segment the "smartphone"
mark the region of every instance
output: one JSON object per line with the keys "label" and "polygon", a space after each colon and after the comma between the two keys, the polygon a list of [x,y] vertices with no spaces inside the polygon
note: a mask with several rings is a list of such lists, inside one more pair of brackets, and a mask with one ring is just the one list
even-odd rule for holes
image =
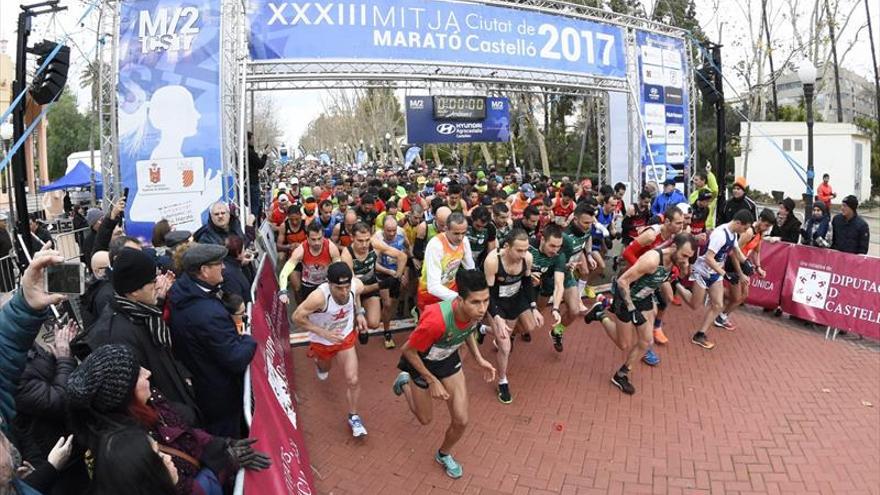
{"label": "smartphone", "polygon": [[74,294],[82,294],[85,289],[85,274],[84,265],[79,262],[68,262],[60,264],[50,265],[44,269],[44,285],[46,292],[51,293]]}
{"label": "smartphone", "polygon": [[125,187],[123,191],[123,196],[121,197],[127,200],[129,196],[129,187]]}

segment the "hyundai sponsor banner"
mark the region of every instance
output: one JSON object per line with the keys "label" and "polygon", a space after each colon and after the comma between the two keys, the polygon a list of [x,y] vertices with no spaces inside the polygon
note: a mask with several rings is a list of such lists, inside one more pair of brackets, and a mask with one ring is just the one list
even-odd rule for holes
{"label": "hyundai sponsor banner", "polygon": [[296,1],[250,0],[249,16],[251,57],[255,60],[287,59],[292,60],[339,60],[415,62],[486,65],[524,70],[559,71],[582,75],[626,78],[624,32],[620,26],[550,14],[462,1],[441,0]]}
{"label": "hyundai sponsor banner", "polygon": [[407,139],[408,143],[455,143],[478,142],[508,142],[510,138],[509,113],[510,107],[508,98],[486,97],[486,119],[462,121],[445,119],[435,120],[434,115],[434,102],[432,96],[409,96],[405,98]]}
{"label": "hyundai sponsor banner", "polygon": [[812,322],[849,331],[875,339],[880,339],[880,259],[804,246],[793,246],[790,253],[782,293],[782,308],[785,312]]}
{"label": "hyundai sponsor banner", "polygon": [[220,48],[220,2],[209,0],[125,0],[121,5],[118,100],[119,164],[122,185],[130,190],[126,210],[126,232],[149,240],[154,223],[165,218],[177,229],[196,230],[207,220],[207,208],[222,197],[222,155],[218,141],[220,134],[219,58]]}
{"label": "hyundai sponsor banner", "polygon": [[684,40],[642,31],[636,31],[638,58],[641,121],[643,126],[641,137],[641,163],[645,171],[646,180],[661,183],[670,177],[685,183],[685,167],[690,147],[687,80],[689,73]]}
{"label": "hyundai sponsor banner", "polygon": [[789,243],[779,242],[774,243],[762,242],[760,255],[762,268],[767,272],[763,278],[755,274],[750,277],[750,285],[747,303],[761,307],[774,309],[779,307],[783,284],[788,263],[789,253],[791,249],[798,246]]}
{"label": "hyundai sponsor banner", "polygon": [[254,409],[250,437],[259,439],[253,448],[270,454],[273,466],[263,471],[245,471],[244,495],[283,494],[311,495],[315,493],[312,473],[297,413],[297,405],[293,400],[293,382],[290,372],[290,357],[289,328],[286,306],[278,301],[277,294],[279,288],[272,263],[263,262],[259,276],[252,308],[252,335],[257,343],[257,349],[250,367]]}

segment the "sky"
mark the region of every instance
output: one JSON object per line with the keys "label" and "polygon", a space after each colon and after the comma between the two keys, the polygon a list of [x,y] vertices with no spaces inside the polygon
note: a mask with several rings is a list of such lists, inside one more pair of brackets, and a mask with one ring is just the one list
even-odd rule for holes
{"label": "sky", "polygon": [[[697,16],[704,31],[710,40],[723,43],[724,72],[738,92],[746,86],[737,76],[733,66],[746,57],[750,50],[748,17],[750,13],[755,20],[754,35],[758,35],[761,0],[696,0]],[[89,3],[84,0],[61,0],[60,5],[69,7],[66,11],[36,19],[31,36],[32,44],[42,39],[59,39],[70,34],[73,64],[68,85],[76,89],[80,107],[87,108],[89,104],[89,93],[79,88],[79,76],[85,66],[84,60],[94,58],[96,10],[79,25],[78,21],[86,11]],[[295,145],[311,120],[322,112],[322,91],[269,92],[274,100],[285,135],[284,143]],[[852,42],[853,46],[845,57],[841,65],[871,80],[873,76],[867,30],[858,28],[866,23],[864,0],[838,0],[842,18],[852,9],[852,15],[848,24],[842,32],[838,50],[842,53]],[[814,3],[806,0],[767,0],[771,6],[770,23],[774,46],[778,55],[776,64],[790,52],[794,31],[787,17],[793,4],[795,14],[803,18],[807,18]],[[0,0],[0,40],[10,40],[5,52],[14,58],[17,17],[20,5],[39,1]],[[880,51],[880,1],[868,0],[872,11],[875,47]],[[646,10],[650,12],[655,0],[643,0]],[[799,31],[803,32],[807,21],[801,20]]]}

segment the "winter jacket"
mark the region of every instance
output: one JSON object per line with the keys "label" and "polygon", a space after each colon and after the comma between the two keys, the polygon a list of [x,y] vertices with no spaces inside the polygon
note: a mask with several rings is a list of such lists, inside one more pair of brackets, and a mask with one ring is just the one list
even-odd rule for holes
{"label": "winter jacket", "polygon": [[869,245],[869,227],[867,223],[861,216],[857,215],[848,220],[841,214],[837,214],[832,221],[832,249],[844,252],[856,254],[867,254]]}
{"label": "winter jacket", "polygon": [[[157,443],[183,452],[196,459],[202,464],[201,468],[182,458],[172,454],[172,459],[178,471],[179,480],[176,486],[179,495],[200,495],[211,493],[211,488],[220,489],[237,471],[237,464],[232,460],[227,452],[227,439],[215,436],[188,423],[167,400],[159,390],[153,389],[148,404],[159,414],[159,421],[154,427],[149,429],[149,434]],[[206,488],[204,484],[213,485]]]}
{"label": "winter jacket", "polygon": [[659,215],[664,214],[667,208],[678,205],[680,203],[687,203],[687,200],[683,193],[677,189],[675,189],[670,193],[660,192],[652,203],[652,213],[655,215]]}
{"label": "winter jacket", "polygon": [[244,241],[247,239],[241,229],[239,220],[236,216],[231,216],[228,230],[223,230],[217,227],[210,221],[197,230],[193,235],[193,239],[197,242],[207,244],[215,244],[225,246],[227,237],[231,234],[237,235]]}
{"label": "winter jacket", "polygon": [[243,298],[246,303],[251,302],[251,283],[246,275],[240,262],[233,258],[227,256],[224,260],[223,277],[223,282],[222,287],[224,292],[229,292],[237,294]]}
{"label": "winter jacket", "polygon": [[88,329],[97,321],[104,309],[112,299],[114,292],[111,282],[107,279],[96,279],[87,287],[80,299],[81,303],[80,310],[83,322],[83,328]]}
{"label": "winter jacket", "polygon": [[31,348],[42,324],[49,315],[49,310],[36,311],[29,307],[23,296],[19,290],[10,301],[0,309],[0,416],[2,420],[0,424],[0,430],[8,436],[11,423],[16,415],[15,404],[15,398],[21,376],[26,366],[28,352]]}
{"label": "winter jacket", "polygon": [[797,244],[800,236],[801,226],[801,222],[792,212],[786,219],[786,221],[781,225],[775,224],[772,229],[770,235],[773,237],[779,237],[782,241]]}
{"label": "winter jacket", "polygon": [[131,319],[121,311],[115,301],[111,301],[105,308],[93,326],[75,340],[71,350],[81,359],[102,345],[111,344],[123,344],[130,347],[139,361],[140,365],[151,372],[150,381],[153,387],[157,388],[187,416],[187,421],[197,425],[202,418],[197,405],[190,371],[181,363],[175,359],[171,349],[153,341],[148,329]]}
{"label": "winter jacket", "polygon": [[801,231],[801,243],[807,245],[821,247],[829,247],[830,243],[823,245],[816,240],[822,239],[822,242],[827,242],[830,238],[829,234],[830,218],[828,214],[827,208],[823,202],[815,202],[814,206],[820,208],[824,214],[818,219],[811,216],[807,219]]}
{"label": "winter jacket", "polygon": [[81,252],[82,252],[81,261],[86,264],[87,269],[91,272],[91,258],[94,252],[94,248],[97,232],[94,228],[90,228],[86,233],[84,237]]}
{"label": "winter jacket", "polygon": [[717,225],[730,222],[738,211],[743,210],[749,211],[752,215],[752,221],[757,220],[757,206],[754,201],[744,195],[743,197],[738,199],[734,197],[729,198],[724,205],[721,218]]}
{"label": "winter jacket", "polygon": [[47,458],[58,439],[71,433],[65,426],[66,383],[69,375],[76,367],[76,361],[73,357],[59,358],[35,344],[29,353],[26,367],[21,377],[15,401],[17,413],[13,426],[17,446],[23,457],[38,470],[49,475],[35,478],[37,473],[32,474],[26,479],[31,485],[47,494],[58,495],[74,495],[82,493],[88,486],[89,480],[85,465],[81,457],[74,453],[72,461],[59,472],[49,464]]}
{"label": "winter jacket", "polygon": [[219,289],[198,281],[186,273],[176,280],[169,293],[171,332],[175,355],[192,371],[197,402],[204,415],[206,430],[213,434],[240,439],[240,428],[242,408],[231,404],[241,404],[243,389],[243,374],[256,351],[256,343],[250,335],[238,335],[234,322],[218,296]]}

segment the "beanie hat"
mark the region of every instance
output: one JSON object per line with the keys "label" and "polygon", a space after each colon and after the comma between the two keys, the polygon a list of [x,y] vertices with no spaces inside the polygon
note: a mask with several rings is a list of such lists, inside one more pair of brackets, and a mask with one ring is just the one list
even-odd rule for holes
{"label": "beanie hat", "polygon": [[123,248],[115,258],[112,265],[112,284],[115,292],[120,295],[124,295],[135,291],[152,282],[156,279],[156,264],[153,258],[142,251],[131,248]]}
{"label": "beanie hat", "polygon": [[733,185],[734,187],[738,187],[744,190],[745,190],[747,186],[747,182],[745,178],[741,176],[736,178]]}
{"label": "beanie hat", "polygon": [[89,227],[93,227],[103,216],[102,210],[95,208],[91,208],[87,210],[85,218]]}
{"label": "beanie hat", "polygon": [[67,396],[69,404],[76,409],[94,409],[100,412],[110,412],[119,410],[127,404],[134,391],[140,371],[140,366],[132,350],[125,345],[111,344],[102,346],[91,353],[69,376],[67,383]]}
{"label": "beanie hat", "polygon": [[853,195],[849,195],[843,199],[842,203],[847,205],[850,208],[854,210],[854,211],[858,209],[859,203],[858,199]]}
{"label": "beanie hat", "polygon": [[791,198],[784,198],[780,203],[781,205],[785,207],[788,212],[792,212],[794,211],[796,206],[794,200]]}

